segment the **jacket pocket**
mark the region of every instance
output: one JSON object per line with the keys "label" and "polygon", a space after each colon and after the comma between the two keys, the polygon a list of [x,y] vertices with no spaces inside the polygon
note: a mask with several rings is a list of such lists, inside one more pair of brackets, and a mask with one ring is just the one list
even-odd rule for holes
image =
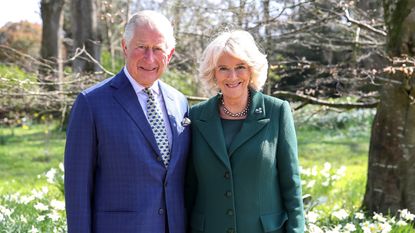
{"label": "jacket pocket", "polygon": [[192,228],[192,229],[203,232],[204,230],[205,219],[204,215],[197,213],[193,212],[191,216],[191,220],[190,224]]}
{"label": "jacket pocket", "polygon": [[280,229],[288,219],[286,212],[283,212],[279,213],[274,213],[262,215],[260,217],[262,225],[264,232],[271,232]]}

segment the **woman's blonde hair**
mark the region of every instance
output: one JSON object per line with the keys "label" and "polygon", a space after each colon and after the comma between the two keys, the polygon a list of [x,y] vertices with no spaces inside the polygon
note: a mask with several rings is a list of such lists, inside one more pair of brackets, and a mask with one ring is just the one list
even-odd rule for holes
{"label": "woman's blonde hair", "polygon": [[209,89],[215,89],[216,84],[214,75],[218,60],[222,54],[227,53],[245,62],[249,66],[251,73],[251,79],[249,85],[253,90],[261,90],[267,78],[268,62],[265,54],[260,51],[253,37],[249,32],[241,30],[235,30],[228,32],[223,32],[218,36],[207,46],[202,55],[199,67],[199,78],[208,84]]}

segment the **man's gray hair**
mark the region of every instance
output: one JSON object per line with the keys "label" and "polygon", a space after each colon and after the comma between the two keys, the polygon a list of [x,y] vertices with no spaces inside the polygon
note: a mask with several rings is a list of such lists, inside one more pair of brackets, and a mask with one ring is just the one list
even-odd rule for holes
{"label": "man's gray hair", "polygon": [[149,10],[143,10],[145,11],[140,11],[132,15],[125,27],[125,29],[123,37],[127,44],[130,42],[134,35],[136,27],[145,26],[150,26],[150,27],[158,30],[165,38],[166,46],[168,50],[175,48],[175,44],[176,42],[174,36],[173,28],[171,22],[163,15],[157,12]]}

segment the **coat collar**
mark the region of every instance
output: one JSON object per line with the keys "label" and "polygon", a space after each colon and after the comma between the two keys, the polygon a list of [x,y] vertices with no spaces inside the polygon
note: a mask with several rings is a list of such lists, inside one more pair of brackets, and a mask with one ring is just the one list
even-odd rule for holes
{"label": "coat collar", "polygon": [[197,124],[201,133],[220,160],[230,169],[230,164],[229,157],[241,146],[265,126],[270,120],[267,116],[264,101],[264,95],[259,92],[251,90],[251,105],[247,117],[244,121],[241,129],[233,141],[230,146],[229,153],[227,151],[220,117],[218,111],[218,103],[220,99],[220,95],[213,97],[206,102],[205,107],[201,109],[200,118]]}

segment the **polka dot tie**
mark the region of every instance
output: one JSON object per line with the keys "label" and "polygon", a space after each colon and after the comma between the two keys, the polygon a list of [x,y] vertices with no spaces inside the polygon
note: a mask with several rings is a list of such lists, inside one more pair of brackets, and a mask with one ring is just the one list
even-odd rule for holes
{"label": "polka dot tie", "polygon": [[170,156],[169,145],[166,128],[165,127],[163,118],[161,110],[157,103],[154,96],[149,88],[145,88],[144,91],[148,96],[147,103],[147,109],[148,119],[152,130],[156,140],[158,146],[162,156],[162,160],[165,166],[168,167]]}

